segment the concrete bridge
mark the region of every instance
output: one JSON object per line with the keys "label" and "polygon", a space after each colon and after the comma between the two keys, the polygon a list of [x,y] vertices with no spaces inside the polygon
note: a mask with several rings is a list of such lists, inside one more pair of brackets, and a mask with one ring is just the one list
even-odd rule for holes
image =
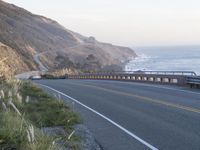
{"label": "concrete bridge", "polygon": [[199,87],[200,85],[200,78],[195,72],[187,71],[130,71],[128,72],[122,71],[120,72],[109,72],[91,73],[87,73],[75,75],[68,75],[67,78],[70,79],[86,79],[105,80],[119,80],[137,82],[157,83],[158,84],[172,84],[182,86],[186,86],[190,85],[192,87],[196,86]]}

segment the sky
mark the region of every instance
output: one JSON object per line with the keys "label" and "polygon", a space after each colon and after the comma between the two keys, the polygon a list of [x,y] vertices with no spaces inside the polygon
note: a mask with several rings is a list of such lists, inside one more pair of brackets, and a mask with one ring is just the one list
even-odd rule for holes
{"label": "sky", "polygon": [[82,34],[86,36],[94,36],[97,40],[125,46],[163,46],[186,45],[200,45],[200,0],[4,0],[17,5],[37,14],[51,18],[57,21],[68,29]]}

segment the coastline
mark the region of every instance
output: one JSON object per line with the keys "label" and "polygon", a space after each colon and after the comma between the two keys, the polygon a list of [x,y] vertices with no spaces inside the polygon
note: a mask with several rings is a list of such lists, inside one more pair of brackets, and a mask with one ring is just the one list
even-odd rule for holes
{"label": "coastline", "polygon": [[153,47],[137,48],[137,52],[138,56],[136,58],[126,62],[126,64],[124,64],[125,71],[136,70],[148,70],[169,71],[193,71],[200,75],[200,68],[197,66],[200,66],[200,46],[195,48],[192,46],[190,47]]}

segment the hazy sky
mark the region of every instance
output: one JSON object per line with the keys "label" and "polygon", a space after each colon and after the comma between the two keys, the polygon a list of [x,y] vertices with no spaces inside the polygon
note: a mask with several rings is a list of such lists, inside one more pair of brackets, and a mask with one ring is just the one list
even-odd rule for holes
{"label": "hazy sky", "polygon": [[132,46],[142,46],[165,45],[200,45],[200,0],[4,0],[22,7],[34,13],[46,16],[56,20],[67,28],[87,36],[95,36],[97,40],[114,43],[114,44]]}

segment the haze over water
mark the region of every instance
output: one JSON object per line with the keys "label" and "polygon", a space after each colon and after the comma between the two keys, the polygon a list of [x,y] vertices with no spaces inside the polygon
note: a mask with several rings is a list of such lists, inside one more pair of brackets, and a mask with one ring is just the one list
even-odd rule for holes
{"label": "haze over water", "polygon": [[176,46],[172,47],[144,47],[134,48],[139,56],[139,57],[131,61],[127,64],[125,69],[126,71],[141,70],[156,70],[160,71],[164,70],[171,71],[195,71],[199,76],[200,74],[200,46]]}

